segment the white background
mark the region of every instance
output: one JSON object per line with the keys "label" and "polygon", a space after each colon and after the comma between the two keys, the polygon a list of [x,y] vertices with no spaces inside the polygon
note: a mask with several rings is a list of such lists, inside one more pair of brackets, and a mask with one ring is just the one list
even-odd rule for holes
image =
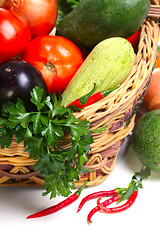
{"label": "white background", "polygon": [[135,172],[140,170],[142,166],[138,159],[137,159],[129,142],[130,136],[128,136],[119,153],[114,170],[107,179],[106,181],[99,185],[94,187],[86,188],[83,190],[79,199],[71,205],[54,214],[37,219],[26,219],[27,216],[37,211],[41,210],[64,200],[64,198],[60,197],[50,200],[48,195],[47,197],[42,196],[43,190],[39,187],[0,187],[0,240],[27,240],[41,240],[54,239],[81,240],[85,239],[98,240],[96,239],[105,240],[130,240],[134,239],[141,240],[160,240],[160,223],[159,219],[160,215],[160,174],[152,171],[150,177],[143,182],[143,189],[140,189],[136,201],[131,208],[124,212],[111,215],[100,213],[96,213],[93,218],[93,223],[88,226],[86,219],[89,212],[96,204],[96,200],[93,200],[85,204],[80,212],[76,213],[79,204],[82,198],[91,193],[102,190],[109,190],[118,187],[127,187],[127,186]]}
{"label": "white background", "polygon": [[12,238],[13,240],[28,239],[44,240],[45,239],[65,239],[69,240],[90,239],[138,239],[159,239],[160,231],[159,217],[160,215],[160,173],[152,172],[150,177],[143,182],[143,189],[140,189],[136,201],[131,208],[124,212],[115,214],[108,215],[103,213],[97,213],[93,216],[93,220],[92,224],[88,225],[86,219],[89,212],[96,204],[96,200],[93,200],[85,204],[81,211],[77,214],[76,211],[81,199],[90,193],[101,190],[109,190],[118,187],[127,187],[127,186],[135,172],[140,170],[142,166],[138,159],[136,158],[128,137],[119,152],[115,167],[113,171],[104,183],[94,187],[86,188],[83,190],[79,199],[71,205],[58,212],[51,215],[35,219],[26,219],[27,216],[37,211],[55,204],[64,199],[65,198],[60,197],[50,200],[48,196],[44,197],[42,194],[43,190],[39,187],[0,187],[0,239],[8,240]]}

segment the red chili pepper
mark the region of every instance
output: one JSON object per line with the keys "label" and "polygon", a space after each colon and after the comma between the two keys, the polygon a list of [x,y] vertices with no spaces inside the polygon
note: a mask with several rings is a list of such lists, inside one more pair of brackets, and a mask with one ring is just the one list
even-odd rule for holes
{"label": "red chili pepper", "polygon": [[[108,199],[102,203],[100,204],[104,207],[108,206],[114,202],[118,201],[120,199],[121,195],[122,194],[119,194],[115,195],[112,197]],[[92,223],[91,219],[94,214],[99,211],[100,211],[100,207],[98,206],[96,206],[96,207],[92,209],[89,213],[87,217],[87,221],[88,223]]]}
{"label": "red chili pepper", "polygon": [[80,108],[81,109],[92,104],[101,99],[102,99],[114,90],[120,86],[120,85],[117,86],[109,90],[100,91],[94,94],[92,93],[95,92],[96,86],[96,84],[95,84],[93,89],[89,93],[84,96],[81,96],[83,97],[77,99],[71,103],[66,107],[68,107],[72,105],[73,105],[77,108]]}
{"label": "red chili pepper", "polygon": [[77,213],[78,212],[79,212],[87,201],[100,197],[107,197],[117,195],[117,194],[122,192],[126,190],[126,188],[115,188],[115,189],[108,191],[101,191],[90,194],[83,198],[80,203],[78,207]]}
{"label": "red chili pepper", "polygon": [[79,190],[78,190],[73,194],[66,199],[59,203],[55,205],[45,209],[41,211],[34,214],[28,216],[27,219],[32,218],[36,218],[48,215],[56,212],[69,205],[75,201],[79,198],[81,192],[86,185],[87,184],[87,180]]}
{"label": "red chili pepper", "polygon": [[[127,209],[132,206],[132,205],[136,199],[138,194],[138,188],[142,188],[142,180],[149,177],[151,172],[149,168],[143,169],[143,166],[141,170],[139,173],[137,171],[133,176],[131,181],[128,185],[128,188],[125,190],[124,188],[124,192],[120,192],[120,193],[108,199],[102,203],[100,203],[101,198],[100,197],[97,201],[97,206],[90,211],[87,217],[88,224],[92,222],[91,219],[94,214],[99,211],[101,211],[109,213],[114,213],[123,211]],[[108,208],[106,207],[115,202],[119,203],[124,200],[126,200],[128,201],[124,204],[120,206],[112,208]]]}
{"label": "red chili pepper", "polygon": [[126,210],[130,207],[132,206],[132,205],[135,201],[137,197],[138,193],[138,192],[136,189],[131,195],[127,202],[120,206],[112,208],[108,208],[105,206],[103,205],[105,204],[100,203],[100,199],[97,200],[97,205],[103,212],[108,213],[118,213]]}
{"label": "red chili pepper", "polygon": [[132,45],[134,49],[135,49],[139,41],[140,34],[141,30],[139,28],[134,34],[127,38],[127,39]]}

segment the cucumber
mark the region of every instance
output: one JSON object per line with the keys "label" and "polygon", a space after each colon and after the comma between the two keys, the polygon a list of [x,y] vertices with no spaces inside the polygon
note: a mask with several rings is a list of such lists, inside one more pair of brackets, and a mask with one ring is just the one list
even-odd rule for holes
{"label": "cucumber", "polygon": [[62,95],[62,105],[67,106],[75,100],[86,94],[92,90],[96,82],[96,86],[97,84],[96,92],[111,89],[121,83],[126,79],[134,65],[135,55],[132,45],[125,39],[120,37],[114,37],[102,41],[94,47],[74,76],[64,91]]}
{"label": "cucumber", "polygon": [[74,42],[75,44],[91,48],[97,44],[104,39],[117,36],[127,38],[137,31],[140,27],[144,20],[147,16],[149,12],[150,8],[150,0],[83,0],[75,9],[68,14],[61,20],[57,26],[57,30],[56,34],[67,38]]}

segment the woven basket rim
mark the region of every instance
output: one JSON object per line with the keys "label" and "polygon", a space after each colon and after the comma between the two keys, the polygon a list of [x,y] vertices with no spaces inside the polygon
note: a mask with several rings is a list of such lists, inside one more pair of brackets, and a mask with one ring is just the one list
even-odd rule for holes
{"label": "woven basket rim", "polygon": [[[90,130],[91,129],[99,128],[108,124],[109,127],[100,135],[96,133],[93,136],[95,141],[91,146],[91,151],[89,154],[89,160],[84,166],[92,171],[87,175],[81,174],[79,181],[75,180],[75,185],[80,186],[85,182],[83,181],[90,179],[86,186],[94,186],[104,181],[112,171],[114,167],[119,150],[125,138],[133,129],[135,121],[135,115],[132,116],[133,110],[147,89],[156,59],[156,52],[159,39],[159,30],[157,18],[147,18],[141,26],[141,32],[138,50],[136,56],[135,63],[130,74],[120,87],[109,94],[109,95],[95,103],[73,114],[81,120],[86,118],[91,124]],[[24,151],[23,143],[18,144],[13,140],[10,149],[0,149],[0,186],[13,185],[27,185],[35,183],[42,186],[44,183],[43,177],[39,176],[39,172],[34,172],[33,166],[36,160],[29,158],[29,154]],[[70,139],[66,136],[62,142],[68,143]],[[128,126],[125,125],[128,120]]]}

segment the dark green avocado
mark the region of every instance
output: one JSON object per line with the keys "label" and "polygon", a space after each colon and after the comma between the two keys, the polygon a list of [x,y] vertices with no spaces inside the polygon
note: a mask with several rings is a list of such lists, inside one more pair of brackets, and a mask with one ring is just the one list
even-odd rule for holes
{"label": "dark green avocado", "polygon": [[89,47],[94,47],[98,43],[104,39],[117,36],[127,38],[137,31],[140,27],[144,20],[147,16],[150,9],[150,0],[83,0],[80,4],[60,21],[57,27],[56,35],[60,35],[69,39],[78,45]]}
{"label": "dark green avocado", "polygon": [[132,145],[135,152],[139,160],[146,166],[152,170],[153,170],[160,173],[160,110],[154,110],[152,111],[147,113],[140,118],[135,125],[132,136]]}

